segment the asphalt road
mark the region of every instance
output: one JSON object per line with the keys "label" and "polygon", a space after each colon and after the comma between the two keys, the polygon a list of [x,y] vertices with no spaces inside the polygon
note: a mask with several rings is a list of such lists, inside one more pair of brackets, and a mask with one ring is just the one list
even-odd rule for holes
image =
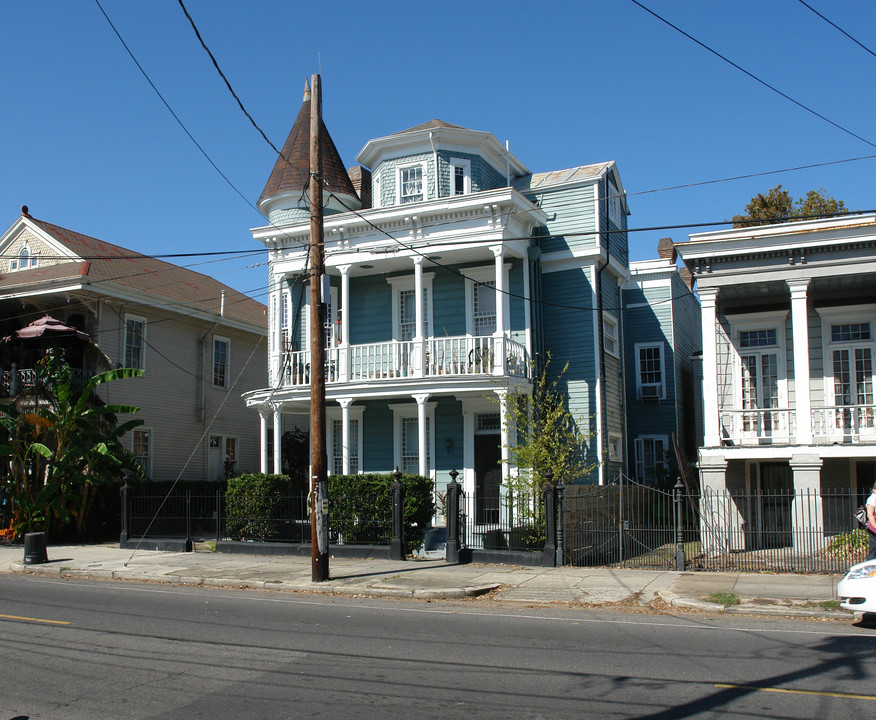
{"label": "asphalt road", "polygon": [[409,602],[47,578],[11,575],[0,578],[0,720],[24,719],[217,718],[517,718],[652,718],[873,718],[876,699],[876,630],[844,622],[723,617],[697,613],[664,615],[579,608],[517,608],[480,600],[452,603]]}

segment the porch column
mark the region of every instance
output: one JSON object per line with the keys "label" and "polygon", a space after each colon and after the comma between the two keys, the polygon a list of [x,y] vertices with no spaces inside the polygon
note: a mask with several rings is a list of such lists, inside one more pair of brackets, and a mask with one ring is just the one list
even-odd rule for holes
{"label": "porch column", "polygon": [[416,316],[415,329],[415,336],[413,342],[413,373],[415,377],[423,377],[425,368],[424,359],[424,331],[425,323],[424,319],[425,309],[423,301],[423,256],[415,256],[413,260],[415,273],[415,312]]}
{"label": "porch column", "polygon": [[726,476],[727,460],[721,455],[705,455],[701,453],[698,465],[701,483],[700,522],[701,526],[701,541],[703,552],[709,555],[720,554],[745,548],[745,536],[742,517],[739,510],[727,491],[726,484]]}
{"label": "porch column", "polygon": [[418,473],[423,476],[428,476],[427,434],[426,421],[426,404],[430,394],[418,394],[413,396],[417,403],[418,421],[418,448],[419,462]]}
{"label": "porch column", "polygon": [[274,410],[273,415],[273,430],[274,436],[273,459],[273,470],[274,474],[282,474],[282,449],[281,445],[282,435],[282,405],[276,402],[273,406]]}
{"label": "porch column", "polygon": [[703,346],[703,405],[704,447],[719,447],[721,443],[717,385],[718,369],[717,364],[716,297],[718,292],[717,288],[698,289],[701,305],[702,340]]}
{"label": "porch column", "polygon": [[504,245],[490,246],[494,254],[495,272],[495,295],[496,317],[496,330],[494,334],[494,347],[493,370],[495,374],[504,374],[505,351],[504,342],[509,328],[506,326],[507,320],[504,310],[506,288],[504,278]]}
{"label": "porch column", "polygon": [[817,455],[793,455],[789,463],[793,474],[794,499],[792,504],[793,542],[794,550],[803,553],[809,553],[822,549],[825,543],[822,500],[820,493],[820,472],[823,462]]}
{"label": "porch column", "polygon": [[499,399],[500,417],[500,436],[501,470],[502,486],[506,488],[510,473],[509,456],[509,433],[505,421],[507,414],[508,394],[508,390],[503,388],[495,391]]}
{"label": "porch column", "polygon": [[268,472],[267,429],[267,418],[270,412],[269,408],[264,407],[259,409],[260,429],[260,473],[265,474]]}
{"label": "porch column", "polygon": [[531,291],[531,266],[528,252],[524,259],[523,270],[524,321],[525,327],[525,342],[527,355],[526,362],[530,362],[533,356],[532,343]]}
{"label": "porch column", "polygon": [[354,398],[343,398],[338,400],[341,407],[342,419],[342,472],[345,476],[350,474],[350,408]]}
{"label": "porch column", "polygon": [[341,322],[341,335],[339,353],[339,380],[345,382],[349,380],[350,357],[349,340],[349,271],[352,265],[342,265],[337,267],[341,274],[341,296],[339,313]]}
{"label": "porch column", "polygon": [[788,280],[787,284],[790,290],[791,300],[794,377],[795,400],[794,417],[796,421],[795,440],[797,445],[810,445],[813,439],[811,411],[808,325],[807,292],[809,279]]}
{"label": "porch column", "polygon": [[283,287],[285,280],[284,276],[276,275],[272,277],[271,290],[272,299],[270,304],[273,310],[272,324],[270,328],[272,339],[272,353],[270,365],[270,383],[272,387],[279,388],[282,382],[282,375],[281,371],[284,348],[282,346],[283,324],[284,292]]}

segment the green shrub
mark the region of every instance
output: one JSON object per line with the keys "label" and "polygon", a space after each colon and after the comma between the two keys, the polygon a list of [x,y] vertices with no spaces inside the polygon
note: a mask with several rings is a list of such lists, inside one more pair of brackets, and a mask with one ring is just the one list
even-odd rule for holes
{"label": "green shrub", "polygon": [[271,474],[245,474],[229,479],[225,496],[226,504],[226,530],[231,539],[248,539],[265,540],[277,537],[278,529],[279,510],[283,507],[283,498],[291,493],[291,482],[288,476]]}
{"label": "green shrub", "polygon": [[[328,493],[330,504],[330,523],[333,532],[344,538],[346,542],[359,542],[379,544],[388,544],[391,538],[391,487],[395,478],[390,474],[371,473],[360,475],[333,475],[328,478]],[[412,551],[422,542],[421,531],[429,526],[434,512],[433,483],[430,478],[414,475],[403,474],[399,480],[405,487],[404,514],[404,538],[407,553]]]}
{"label": "green shrub", "polygon": [[826,548],[826,553],[832,557],[856,563],[862,561],[866,555],[869,541],[867,531],[863,528],[859,528],[849,532],[838,534],[831,538]]}

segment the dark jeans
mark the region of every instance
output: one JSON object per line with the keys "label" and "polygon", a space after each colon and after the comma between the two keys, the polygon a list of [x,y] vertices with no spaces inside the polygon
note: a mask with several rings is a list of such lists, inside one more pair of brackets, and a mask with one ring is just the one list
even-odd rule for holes
{"label": "dark jeans", "polygon": [[873,533],[868,526],[869,544],[868,552],[866,560],[876,560],[876,533]]}

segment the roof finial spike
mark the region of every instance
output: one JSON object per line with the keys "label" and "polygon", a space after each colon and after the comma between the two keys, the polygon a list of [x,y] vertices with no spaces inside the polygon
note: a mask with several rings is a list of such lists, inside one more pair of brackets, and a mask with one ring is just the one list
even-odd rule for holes
{"label": "roof finial spike", "polygon": [[311,92],[308,79],[305,79],[305,84],[303,98],[303,102],[308,102],[311,98]]}

